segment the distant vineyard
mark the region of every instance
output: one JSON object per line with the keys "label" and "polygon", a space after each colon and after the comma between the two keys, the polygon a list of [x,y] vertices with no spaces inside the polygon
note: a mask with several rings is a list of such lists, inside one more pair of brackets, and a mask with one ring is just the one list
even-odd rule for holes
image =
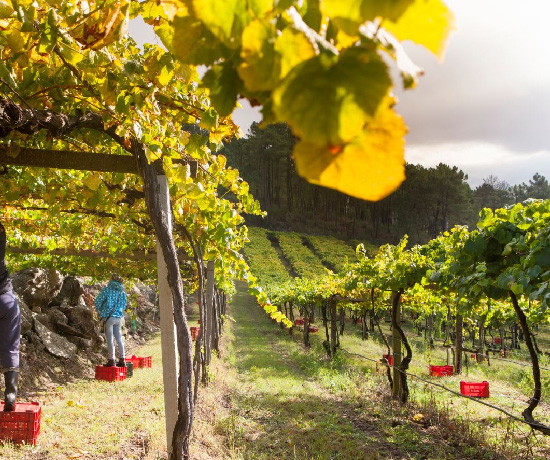
{"label": "distant vineyard", "polygon": [[311,245],[322,261],[327,266],[337,272],[341,272],[347,260],[354,263],[357,259],[355,252],[352,247],[345,242],[329,236],[319,236],[309,235],[304,237],[307,242]]}
{"label": "distant vineyard", "polygon": [[257,227],[249,227],[249,239],[252,241],[244,246],[244,254],[252,271],[258,278],[261,285],[266,288],[272,285],[277,285],[291,280],[291,277],[281,261],[276,251],[267,237],[267,230]]}
{"label": "distant vineyard", "polygon": [[327,273],[325,268],[317,256],[308,248],[304,245],[301,236],[295,233],[273,232],[277,239],[286,259],[290,262],[295,272],[302,278],[307,278],[314,279],[321,276]]}

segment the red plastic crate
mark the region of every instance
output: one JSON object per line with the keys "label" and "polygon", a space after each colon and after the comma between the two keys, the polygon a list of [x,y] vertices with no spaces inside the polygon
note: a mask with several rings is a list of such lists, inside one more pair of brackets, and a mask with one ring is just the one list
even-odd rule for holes
{"label": "red plastic crate", "polygon": [[319,331],[319,328],[315,326],[309,326],[308,329],[309,333],[315,333]]}
{"label": "red plastic crate", "polygon": [[357,318],[356,320],[356,324],[362,324],[362,318]]}
{"label": "red plastic crate", "polygon": [[200,328],[199,326],[191,326],[190,329],[191,336],[192,340],[196,340],[197,339],[199,334]]}
{"label": "red plastic crate", "polygon": [[294,323],[296,326],[300,325],[304,325],[304,319],[302,318],[297,318],[299,319],[295,319]]}
{"label": "red plastic crate", "polygon": [[4,412],[4,400],[0,405],[0,440],[7,440],[21,444],[31,444],[35,445],[40,430],[41,406],[39,402],[22,403],[16,402],[14,411]]}
{"label": "red plastic crate", "polygon": [[152,357],[150,356],[146,357],[140,357],[138,358],[139,362],[139,367],[142,368],[151,368],[152,366]]}
{"label": "red plastic crate", "polygon": [[430,365],[430,376],[449,376],[453,374],[454,368],[452,365],[448,365],[440,366]]}
{"label": "red plastic crate", "polygon": [[122,381],[126,379],[127,370],[126,367],[106,366],[96,366],[95,371],[95,379],[99,380],[114,381]]}
{"label": "red plastic crate", "polygon": [[389,354],[383,354],[383,358],[385,358],[390,366],[393,366],[393,355]]}
{"label": "red plastic crate", "polygon": [[497,344],[501,344],[501,339],[498,337],[497,336],[494,340],[494,343]]}
{"label": "red plastic crate", "polygon": [[490,395],[489,386],[489,382],[485,381],[481,382],[470,382],[460,381],[460,386],[461,394],[468,396],[488,398]]}
{"label": "red plastic crate", "polygon": [[133,366],[133,369],[139,368],[140,366],[140,358],[139,358],[134,355],[131,356],[133,357],[126,357],[125,360],[127,362],[131,362]]}

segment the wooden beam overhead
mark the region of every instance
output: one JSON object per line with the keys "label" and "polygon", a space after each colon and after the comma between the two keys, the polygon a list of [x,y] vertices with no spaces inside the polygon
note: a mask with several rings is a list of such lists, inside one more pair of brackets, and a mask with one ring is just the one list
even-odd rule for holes
{"label": "wooden beam overhead", "polygon": [[[157,261],[157,251],[152,251],[136,250],[129,253],[110,253],[105,251],[81,250],[70,248],[57,248],[49,251],[47,248],[32,248],[22,249],[18,247],[7,247],[7,252],[13,254],[51,255],[53,256],[72,257],[86,257],[93,258],[122,259],[138,261]],[[192,261],[194,259],[183,252],[178,253],[179,263]]]}
{"label": "wooden beam overhead", "polygon": [[0,165],[6,165],[78,170],[138,174],[138,169],[136,159],[130,155],[100,154],[87,152],[34,149],[21,149],[16,157],[12,157],[8,148],[0,148]]}

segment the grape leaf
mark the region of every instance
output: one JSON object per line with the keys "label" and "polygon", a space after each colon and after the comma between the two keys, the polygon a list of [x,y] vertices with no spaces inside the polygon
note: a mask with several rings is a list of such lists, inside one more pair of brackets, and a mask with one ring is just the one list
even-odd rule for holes
{"label": "grape leaf", "polygon": [[390,108],[386,106],[381,106],[374,119],[364,131],[338,152],[336,146],[324,146],[308,141],[301,140],[295,147],[294,156],[298,173],[310,182],[337,190],[355,197],[368,200],[378,200],[386,196],[397,188],[405,178],[404,173],[404,142],[403,137],[406,132],[406,127],[401,118]]}
{"label": "grape leaf", "polygon": [[320,55],[306,61],[294,68],[283,82],[273,91],[273,110],[279,120],[287,122],[298,136],[317,145],[339,145],[349,141],[359,134],[374,113],[391,85],[391,81],[386,67],[377,54],[357,48],[346,50],[338,57]]}
{"label": "grape leaf", "polygon": [[446,40],[454,26],[454,16],[441,0],[416,0],[404,13],[396,22],[384,21],[384,27],[396,36],[400,40],[411,40],[416,43],[422,45],[441,59],[445,53]]}

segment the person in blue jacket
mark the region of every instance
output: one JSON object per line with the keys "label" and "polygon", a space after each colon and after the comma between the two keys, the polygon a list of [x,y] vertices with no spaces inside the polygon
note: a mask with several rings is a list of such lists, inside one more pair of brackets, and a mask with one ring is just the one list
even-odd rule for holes
{"label": "person in blue jacket", "polygon": [[14,411],[18,387],[20,340],[20,333],[21,327],[20,310],[17,299],[14,294],[9,273],[6,266],[5,259],[6,241],[7,239],[4,227],[0,221],[0,363],[5,381],[5,400],[4,411]]}
{"label": "person in blue jacket", "polygon": [[95,308],[100,318],[106,320],[105,325],[105,332],[109,356],[106,366],[110,367],[115,366],[115,346],[114,341],[116,340],[119,352],[119,359],[116,365],[118,367],[126,367],[125,356],[124,342],[122,334],[123,314],[127,305],[127,297],[122,284],[122,278],[116,274],[112,274],[108,284],[95,299]]}

